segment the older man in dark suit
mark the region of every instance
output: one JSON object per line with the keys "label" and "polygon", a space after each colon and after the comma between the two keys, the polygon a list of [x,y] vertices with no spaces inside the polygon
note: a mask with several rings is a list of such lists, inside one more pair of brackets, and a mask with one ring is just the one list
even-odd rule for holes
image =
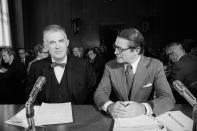
{"label": "older man in dark suit", "polygon": [[[170,75],[171,81],[172,83],[174,80],[178,80],[182,82],[196,98],[197,96],[197,60],[196,56],[193,55],[188,53],[188,55],[180,42],[170,42],[166,47],[166,53],[169,58],[174,64],[172,67],[172,70]],[[174,89],[175,98],[177,99],[177,103],[184,103],[186,102]]]}
{"label": "older man in dark suit", "polygon": [[67,48],[69,44],[69,41],[66,34],[64,29],[58,25],[50,25],[44,29],[43,35],[44,45],[49,52],[50,57],[40,60],[35,62],[31,65],[28,77],[28,93],[31,90],[33,85],[38,77],[42,76],[46,77],[46,83],[43,87],[42,91],[38,95],[37,99],[39,103],[42,102],[55,103],[68,102],[72,102],[72,104],[87,104],[91,102],[93,92],[93,88],[96,81],[96,77],[92,67],[88,62],[82,59],[74,57],[67,55]]}
{"label": "older man in dark suit", "polygon": [[6,68],[1,68],[0,78],[1,84],[2,86],[2,81],[4,84],[4,88],[1,86],[1,89],[4,91],[0,91],[3,93],[4,99],[3,103],[18,103],[23,104],[25,101],[25,87],[23,82],[25,78],[26,70],[24,66],[21,62],[16,56],[15,58],[15,51],[11,48],[5,48],[1,50],[2,54],[2,55],[4,62],[8,64],[8,67]]}
{"label": "older man in dark suit", "polygon": [[143,56],[144,38],[138,30],[134,28],[127,28],[120,32],[120,33],[116,39],[114,46],[115,50],[116,59],[108,62],[105,67],[104,75],[94,95],[94,100],[99,109],[101,109],[109,113],[114,117],[132,117],[144,114],[148,115],[153,114],[158,115],[170,110],[173,109],[175,101],[171,91],[169,83],[167,81],[163,68],[163,64],[159,60],[152,58]]}

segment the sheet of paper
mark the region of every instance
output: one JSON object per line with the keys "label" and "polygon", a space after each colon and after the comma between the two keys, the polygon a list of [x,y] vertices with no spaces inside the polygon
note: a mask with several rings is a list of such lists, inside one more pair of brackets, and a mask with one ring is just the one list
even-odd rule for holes
{"label": "sheet of paper", "polygon": [[[35,114],[34,119],[36,127],[37,126],[45,125],[56,124],[68,123],[73,122],[73,118],[72,111],[71,103],[64,103],[52,104],[42,103],[42,105],[40,106],[34,106],[34,110]],[[10,124],[27,128],[28,126],[28,124],[26,118],[26,109],[24,108],[20,111],[10,119],[6,121],[5,122],[5,123]]]}
{"label": "sheet of paper", "polygon": [[73,118],[72,113],[71,103],[63,103],[53,104],[55,103],[51,104],[43,103],[42,104],[35,118],[35,124],[38,125],[46,125],[55,124],[68,123],[73,122]]}
{"label": "sheet of paper", "polygon": [[165,131],[163,130],[162,130],[158,122],[154,117],[145,115],[141,115],[141,116],[130,118],[114,118],[115,122],[114,121],[114,126],[113,131],[129,131],[133,130],[138,131],[145,131],[143,130],[150,131],[158,131],[160,130]]}
{"label": "sheet of paper", "polygon": [[[14,125],[19,126],[26,128],[28,127],[28,124],[26,118],[26,109],[24,108],[21,110],[10,119],[6,121],[5,122],[5,123]],[[41,106],[34,106],[34,110],[35,114],[36,115],[40,107]]]}
{"label": "sheet of paper", "polygon": [[171,111],[167,112],[161,115],[156,117],[156,119],[164,123],[164,125],[166,125],[168,129],[170,129],[172,131],[183,131],[187,130],[188,131],[192,131],[193,121],[193,120],[180,111]]}

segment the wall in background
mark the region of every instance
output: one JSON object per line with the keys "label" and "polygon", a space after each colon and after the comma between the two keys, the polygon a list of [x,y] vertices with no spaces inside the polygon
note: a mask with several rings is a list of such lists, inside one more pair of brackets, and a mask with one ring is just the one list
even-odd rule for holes
{"label": "wall in background", "polygon": [[[123,0],[125,1],[117,0],[112,1],[104,0],[56,0],[58,1],[50,0],[22,0],[23,13],[24,35],[25,42],[24,46],[27,48],[31,48],[37,43],[42,43],[42,32],[43,28],[49,24],[59,24],[66,28],[68,36],[71,41],[70,45],[71,47],[76,46],[92,47],[100,45],[100,35],[99,28],[100,26],[121,24],[134,26],[138,24],[144,17],[150,16],[152,12],[151,9],[152,4],[145,0],[141,1],[135,0]],[[79,33],[74,34],[72,30],[72,21],[71,23],[72,18],[79,18],[79,24],[78,22],[79,29]]]}
{"label": "wall in background", "polygon": [[[182,2],[177,0],[173,1],[169,0],[113,0],[22,0],[22,6],[24,34],[24,47],[29,49],[34,47],[33,46],[38,43],[42,43],[42,32],[44,27],[50,24],[59,24],[66,28],[68,36],[71,42],[70,45],[71,47],[75,46],[79,46],[90,47],[99,46],[102,41],[100,39],[100,27],[118,25],[130,26],[138,28],[144,34],[147,44],[152,47],[160,48],[170,41],[181,40],[187,38],[196,38],[197,31],[196,28],[196,22],[194,19],[196,10],[193,3],[189,2],[191,0]],[[74,33],[72,29],[73,26],[71,20],[74,18],[79,18],[77,24],[78,26],[77,33]]]}

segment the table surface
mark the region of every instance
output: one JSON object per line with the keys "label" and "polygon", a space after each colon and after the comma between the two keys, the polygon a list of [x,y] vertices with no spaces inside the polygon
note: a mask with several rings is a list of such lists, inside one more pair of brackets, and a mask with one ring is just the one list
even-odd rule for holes
{"label": "table surface", "polygon": [[[72,105],[73,117],[73,123],[62,124],[43,126],[45,127],[36,127],[36,131],[112,131],[113,127],[113,119],[108,115],[99,111],[98,111],[96,107],[92,105]],[[28,131],[25,128],[7,124],[4,122],[9,119],[13,116],[25,106],[23,105],[0,105],[0,131]],[[192,107],[189,105],[176,105],[174,109],[175,110],[180,110],[184,113],[191,118],[192,114]]]}

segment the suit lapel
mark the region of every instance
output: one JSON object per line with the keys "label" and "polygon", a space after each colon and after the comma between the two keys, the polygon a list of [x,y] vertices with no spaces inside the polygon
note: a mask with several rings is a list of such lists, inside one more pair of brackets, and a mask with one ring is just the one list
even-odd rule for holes
{"label": "suit lapel", "polygon": [[138,64],[136,72],[134,78],[133,85],[131,91],[132,91],[131,93],[130,100],[134,100],[135,96],[140,88],[143,86],[143,83],[147,75],[147,70],[146,66],[148,62],[144,59],[144,56],[141,56],[140,60]]}
{"label": "suit lapel", "polygon": [[68,54],[67,57],[67,63],[66,68],[64,72],[63,77],[61,81],[66,78],[67,80],[67,86],[69,87],[67,87],[69,91],[72,91],[74,89],[70,87],[74,87],[72,86],[71,86],[73,81],[72,77],[73,78],[72,76],[73,72],[72,66],[73,68],[72,64],[73,66],[73,61],[72,56],[71,58]]}
{"label": "suit lapel", "polygon": [[50,78],[51,74],[52,72],[53,74],[53,68],[50,67],[52,66],[50,66],[52,62],[50,57],[49,57],[45,60],[45,64],[43,68],[43,74],[46,78],[47,76],[47,80],[51,80],[51,76]]}
{"label": "suit lapel", "polygon": [[[43,74],[46,78],[46,82],[47,80],[46,84],[48,84],[45,86],[51,88],[49,87],[53,84],[50,83],[55,81],[53,80],[52,79],[53,75],[55,75],[53,70],[54,69],[50,67],[52,66],[50,66],[52,62],[50,57],[48,57],[45,62],[46,62],[43,68]],[[46,92],[50,90],[48,89],[46,89]],[[48,94],[50,93],[45,93]],[[47,95],[46,97],[48,97]]]}
{"label": "suit lapel", "polygon": [[[60,84],[62,87],[65,86],[65,81],[67,81],[67,76],[66,78],[67,74],[67,69],[66,68],[68,67],[65,67],[65,69],[63,73],[62,78],[60,82]],[[66,85],[66,87],[67,87],[67,86]]]}

